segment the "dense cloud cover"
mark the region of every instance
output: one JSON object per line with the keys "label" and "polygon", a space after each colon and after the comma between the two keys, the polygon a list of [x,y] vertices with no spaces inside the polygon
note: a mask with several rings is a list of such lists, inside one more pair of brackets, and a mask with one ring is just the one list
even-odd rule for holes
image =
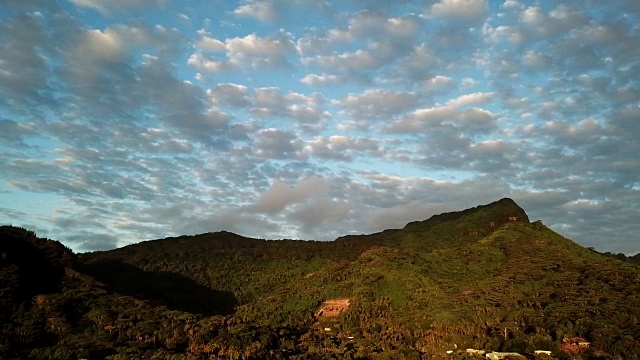
{"label": "dense cloud cover", "polygon": [[332,239],[343,234],[376,232],[445,211],[464,209],[508,196],[561,234],[601,251],[640,253],[640,157],[640,7],[630,0],[533,3],[513,0],[370,1],[268,0],[225,1],[117,0],[8,0],[0,8],[0,222],[28,227],[80,251],[107,249],[147,239],[222,230],[266,238]]}

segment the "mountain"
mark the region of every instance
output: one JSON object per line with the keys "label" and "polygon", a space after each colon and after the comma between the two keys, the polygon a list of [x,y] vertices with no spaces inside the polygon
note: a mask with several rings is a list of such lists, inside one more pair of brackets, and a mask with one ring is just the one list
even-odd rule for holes
{"label": "mountain", "polygon": [[[253,239],[226,232],[153,240],[110,251],[74,255],[67,249],[46,252],[37,247],[20,251],[43,264],[42,268],[21,272],[27,262],[13,258],[13,249],[0,261],[2,285],[13,283],[9,297],[0,294],[3,305],[4,343],[0,339],[0,357],[46,359],[218,358],[241,359],[375,359],[468,358],[465,348],[533,354],[534,350],[550,350],[555,358],[638,359],[640,350],[640,268],[579,246],[538,222],[531,223],[525,211],[508,198],[490,204],[444,214],[374,234],[341,237],[331,242]],[[2,227],[0,251],[18,243],[58,244],[20,228]]]}

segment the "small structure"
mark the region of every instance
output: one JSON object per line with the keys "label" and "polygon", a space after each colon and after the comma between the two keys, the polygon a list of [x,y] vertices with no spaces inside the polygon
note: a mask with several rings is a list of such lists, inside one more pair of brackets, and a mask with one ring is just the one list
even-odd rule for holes
{"label": "small structure", "polygon": [[496,222],[495,221],[491,221],[490,223],[489,221],[489,225],[490,227],[494,227],[496,226]]}
{"label": "small structure", "polygon": [[487,352],[484,350],[473,349],[469,348],[470,349],[466,349],[466,351],[468,354],[477,355],[483,355]]}
{"label": "small structure", "polygon": [[486,358],[492,360],[498,360],[512,358],[525,358],[524,356],[518,353],[512,352],[492,352],[485,355]]}
{"label": "small structure", "polygon": [[545,350],[535,350],[534,353],[536,355],[546,355],[551,356],[551,351]]}
{"label": "small structure", "polygon": [[518,217],[516,216],[509,216],[508,219],[510,221],[517,221],[518,219]]}
{"label": "small structure", "polygon": [[579,337],[574,337],[570,338],[564,338],[560,347],[561,350],[567,353],[577,354],[590,347],[590,342],[583,338]]}

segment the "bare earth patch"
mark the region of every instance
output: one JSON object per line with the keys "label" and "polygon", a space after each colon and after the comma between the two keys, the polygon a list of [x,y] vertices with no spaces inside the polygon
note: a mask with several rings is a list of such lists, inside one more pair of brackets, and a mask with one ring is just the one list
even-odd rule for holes
{"label": "bare earth patch", "polygon": [[316,318],[323,317],[334,317],[345,311],[349,309],[350,303],[350,299],[336,299],[332,300],[328,300],[323,303],[321,308],[316,312]]}

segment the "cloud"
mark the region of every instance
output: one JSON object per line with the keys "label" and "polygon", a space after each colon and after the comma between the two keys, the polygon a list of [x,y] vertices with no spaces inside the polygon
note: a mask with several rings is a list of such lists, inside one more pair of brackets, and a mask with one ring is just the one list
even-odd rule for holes
{"label": "cloud", "polygon": [[339,76],[324,73],[320,75],[314,74],[308,74],[301,78],[300,82],[310,86],[325,85],[335,84],[344,82],[344,80]]}
{"label": "cloud", "polygon": [[459,107],[474,105],[480,105],[485,104],[491,101],[495,94],[491,92],[483,92],[485,93],[480,93],[466,94],[450,100],[447,103],[448,106]]}
{"label": "cloud", "polygon": [[369,232],[376,232],[388,229],[395,229],[402,228],[411,221],[420,221],[425,220],[428,214],[436,214],[452,210],[451,206],[446,204],[432,204],[421,201],[410,201],[410,202],[387,208],[381,208],[372,210],[369,215],[365,229]]}
{"label": "cloud", "polygon": [[[300,233],[304,234],[319,229],[323,230],[336,222],[342,222],[350,217],[353,210],[353,206],[347,202],[334,199],[321,198],[315,199],[307,203],[297,207],[288,217],[288,218],[301,223],[300,229]],[[332,240],[342,234],[329,230],[330,232],[323,235],[319,240]]]}
{"label": "cloud", "polygon": [[[30,113],[32,108],[40,109],[43,103],[55,103],[53,89],[48,79],[52,71],[48,57],[59,51],[53,46],[54,42],[53,36],[47,31],[47,23],[43,14],[38,12],[31,12],[19,17],[9,18],[0,22],[0,30],[3,34],[0,44],[0,91],[0,104],[9,111],[16,113]],[[53,23],[66,31],[66,26],[63,19],[53,19]]]}
{"label": "cloud", "polygon": [[433,77],[433,72],[438,70],[438,68],[441,62],[437,49],[433,48],[425,43],[420,43],[418,44],[414,44],[404,57],[402,57],[394,67],[393,77],[410,84],[420,80],[427,80]]}
{"label": "cloud", "polygon": [[[302,56],[300,60],[303,65],[312,68],[318,68],[325,74],[336,76],[343,82],[354,81],[365,83],[378,81],[377,74],[387,82],[391,78],[398,78],[393,81],[404,81],[410,77],[399,62],[414,62],[416,71],[424,71],[425,66],[429,66],[433,56],[425,52],[418,54],[411,54],[415,46],[414,38],[424,30],[424,22],[416,15],[393,16],[385,12],[364,10],[356,13],[348,17],[347,24],[330,28],[321,32],[313,32],[302,37],[297,42],[297,49]],[[304,80],[308,82],[322,80],[316,77],[309,77]],[[390,66],[395,73],[389,77]],[[335,49],[345,49],[337,53]],[[325,75],[322,79],[328,79]]]}
{"label": "cloud", "polygon": [[[638,60],[637,6],[607,2],[596,8],[552,1],[533,4],[509,0],[490,7],[483,1],[386,2],[377,0],[349,2],[254,0],[229,5],[224,12],[208,1],[197,9],[177,2],[157,1],[8,1],[0,24],[0,221],[25,223],[78,249],[99,249],[152,238],[224,229],[248,235],[328,239],[345,234],[377,231],[444,211],[459,210],[510,195],[531,213],[563,234],[602,250],[636,251],[638,170]],[[309,190],[315,183],[322,191]]]}
{"label": "cloud", "polygon": [[254,136],[255,155],[261,158],[284,159],[294,159],[298,157],[302,144],[299,138],[293,133],[271,128],[267,128],[258,131]]}
{"label": "cloud", "polygon": [[[196,51],[189,58],[187,63],[202,72],[222,72],[230,70],[236,67],[256,69],[286,68],[292,66],[286,57],[295,54],[295,45],[290,35],[283,31],[268,37],[262,37],[252,34],[241,37],[226,38],[224,42],[204,35],[194,44]],[[226,58],[206,56],[205,52],[224,52]]]}
{"label": "cloud", "polygon": [[472,23],[484,20],[488,14],[488,6],[486,0],[443,0],[431,6],[427,13],[430,16],[438,18],[442,18],[448,20],[457,20],[468,21]]}
{"label": "cloud", "polygon": [[384,151],[380,141],[378,139],[362,138],[352,138],[344,136],[335,135],[327,137],[316,137],[315,139],[308,141],[304,149],[305,153],[315,157],[326,159],[344,161],[349,161],[358,156],[382,156]]}
{"label": "cloud", "polygon": [[388,17],[383,13],[368,11],[357,12],[350,20],[347,27],[343,28],[336,28],[329,30],[329,41],[350,41],[354,39],[367,38],[375,39],[386,38],[390,38],[399,41],[403,41],[403,39],[412,37],[420,30],[421,25],[417,17],[413,16],[395,17]]}
{"label": "cloud", "polygon": [[194,47],[199,50],[203,52],[224,52],[226,49],[224,42],[212,37],[211,34],[203,30],[199,30],[198,33],[200,36],[200,38],[194,42]]}
{"label": "cloud", "polygon": [[293,204],[301,203],[325,191],[327,185],[325,180],[320,177],[312,176],[302,181],[293,187],[291,187],[284,183],[279,181],[274,182],[269,189],[264,192],[256,199],[255,203],[247,207],[252,211],[270,213],[277,213],[282,211],[289,206]]}
{"label": "cloud", "polygon": [[253,107],[249,108],[249,112],[263,118],[283,116],[294,119],[303,124],[313,124],[331,118],[331,113],[322,109],[325,100],[320,94],[314,94],[309,96],[300,93],[290,92],[286,94],[282,94],[278,88],[273,87],[269,88],[258,88],[253,91]]}
{"label": "cloud", "polygon": [[227,83],[220,83],[222,84],[217,84],[215,88],[207,90],[207,94],[214,105],[219,106],[225,106],[242,107],[250,105],[252,101],[249,95],[248,87],[242,85]]}
{"label": "cloud", "polygon": [[14,146],[25,146],[25,137],[35,133],[35,123],[28,124],[18,123],[12,120],[6,119],[0,119],[0,142]]}
{"label": "cloud", "polygon": [[424,132],[433,131],[439,129],[444,130],[445,128],[451,130],[456,129],[456,131],[472,133],[481,132],[487,132],[494,128],[496,115],[487,110],[476,108],[471,108],[464,110],[460,110],[450,104],[457,105],[463,105],[472,104],[478,101],[484,101],[482,96],[478,97],[473,96],[469,97],[463,96],[456,99],[444,106],[439,106],[428,108],[418,109],[410,113],[404,114],[397,118],[389,124],[382,126],[384,130],[392,133],[401,132],[411,133],[412,132]]}
{"label": "cloud", "polygon": [[191,55],[187,60],[187,64],[202,72],[206,73],[210,73],[225,72],[230,70],[234,68],[234,64],[223,60],[207,58],[204,54],[197,52]]}
{"label": "cloud", "polygon": [[623,133],[628,135],[632,134],[636,134],[640,133],[640,125],[637,120],[640,116],[640,107],[636,106],[628,106],[614,112],[611,117],[611,124],[613,125]]}
{"label": "cloud", "polygon": [[277,0],[245,0],[244,3],[233,10],[233,14],[240,17],[248,17],[256,19],[263,22],[286,22],[288,15],[294,14],[297,16],[310,13],[314,13],[316,17],[332,11],[328,8],[328,4],[321,0],[299,0],[289,1],[285,3]]}
{"label": "cloud", "polygon": [[81,250],[86,252],[111,250],[112,249],[119,246],[119,240],[117,237],[110,234],[102,233],[103,234],[86,231],[76,231],[73,235],[68,235],[66,240],[73,244]]}
{"label": "cloud", "polygon": [[124,53],[123,39],[119,33],[119,31],[108,29],[104,31],[92,29],[86,32],[83,40],[77,52],[89,57],[93,60],[116,61],[122,60]]}
{"label": "cloud", "polygon": [[538,69],[542,69],[548,67],[552,61],[550,57],[544,54],[534,51],[526,51],[522,58],[522,62],[527,66]]}
{"label": "cloud", "polygon": [[349,94],[338,100],[334,100],[334,104],[346,111],[349,116],[354,119],[371,119],[386,118],[392,115],[403,112],[414,107],[417,103],[417,98],[416,94],[408,92],[397,92],[380,89],[367,89],[361,94]]}
{"label": "cloud", "polygon": [[450,77],[446,76],[442,76],[438,75],[424,81],[424,86],[428,93],[432,95],[437,94],[444,94],[454,89],[456,85],[455,80]]}
{"label": "cloud", "polygon": [[233,11],[234,14],[241,16],[245,16],[254,17],[262,21],[273,20],[276,18],[276,10],[273,3],[265,1],[250,1],[245,4],[240,6]]}
{"label": "cloud", "polygon": [[275,36],[264,38],[259,37],[254,34],[250,34],[242,38],[238,37],[229,39],[225,41],[229,59],[232,63],[237,64],[249,63],[254,67],[263,67],[267,68],[284,66],[288,63],[286,59],[287,54],[294,52],[294,44],[289,35],[281,32]]}
{"label": "cloud", "polygon": [[125,10],[128,10],[142,8],[147,8],[147,9],[159,7],[164,5],[165,0],[70,0],[75,6],[82,7],[92,8],[104,14],[108,15]]}
{"label": "cloud", "polygon": [[494,28],[487,26],[483,27],[483,32],[487,40],[494,43],[499,43],[503,41],[506,41],[516,46],[521,45],[525,42],[526,38],[521,29],[513,26],[502,25]]}
{"label": "cloud", "polygon": [[377,57],[369,51],[363,50],[358,50],[351,53],[346,52],[341,54],[333,55],[320,55],[316,57],[303,59],[303,62],[309,64],[314,63],[325,69],[328,69],[340,71],[352,72],[375,69],[379,67],[384,63],[383,59]]}

